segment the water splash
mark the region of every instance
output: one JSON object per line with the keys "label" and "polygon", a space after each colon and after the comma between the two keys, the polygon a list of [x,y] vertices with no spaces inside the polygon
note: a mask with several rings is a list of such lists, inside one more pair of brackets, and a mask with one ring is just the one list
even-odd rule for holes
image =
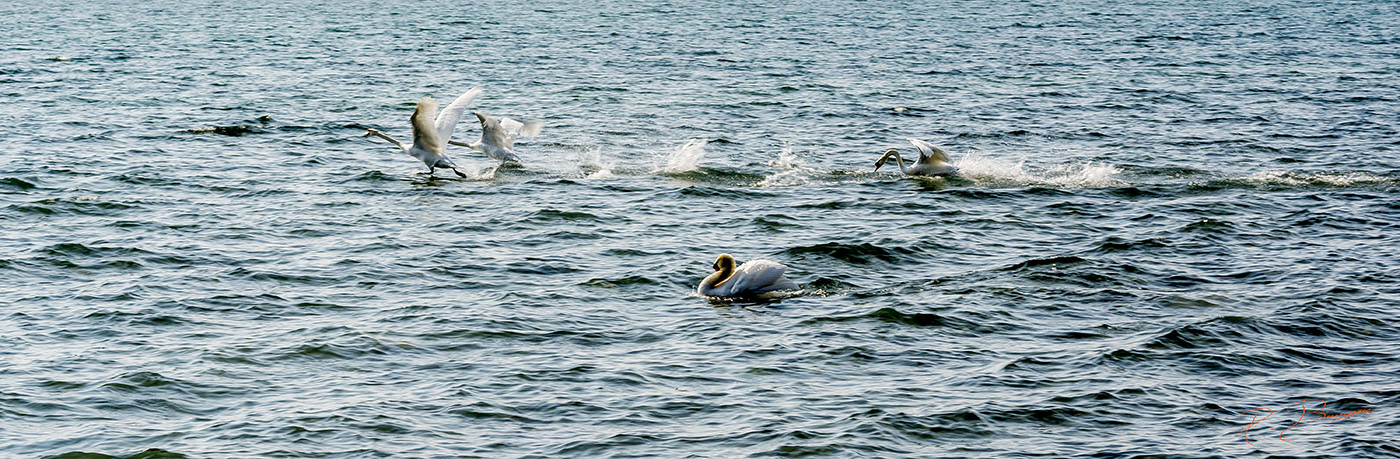
{"label": "water splash", "polygon": [[786,144],[780,151],[777,157],[768,163],[769,166],[778,169],[778,171],[766,177],[756,185],[761,187],[801,185],[811,183],[814,176],[823,173],[820,170],[807,166],[799,161],[798,156],[793,150],[790,144]]}
{"label": "water splash", "polygon": [[1102,164],[1091,162],[1074,164],[1064,164],[1049,170],[1043,179],[1046,183],[1071,188],[1091,188],[1115,186],[1125,183],[1114,176],[1122,171],[1111,164]]}
{"label": "water splash", "polygon": [[1090,162],[1061,164],[1042,171],[1028,171],[1025,166],[1025,160],[1013,161],[1002,159],[986,158],[977,153],[968,153],[955,163],[961,176],[970,180],[992,184],[1019,185],[1045,185],[1072,188],[1090,188],[1120,185],[1124,183],[1115,176],[1122,171],[1113,165]]}
{"label": "water splash", "polygon": [[1315,173],[1309,174],[1275,170],[1268,170],[1251,174],[1241,180],[1245,182],[1262,185],[1278,185],[1294,187],[1317,186],[1345,187],[1374,184],[1382,184],[1392,181],[1384,177],[1361,172],[1349,172]]}
{"label": "water splash", "polygon": [[790,143],[785,143],[784,147],[779,152],[778,157],[768,163],[769,166],[782,169],[793,169],[801,166],[797,161],[797,156],[794,152]]}
{"label": "water splash", "polygon": [[680,173],[692,171],[697,169],[699,163],[706,153],[704,149],[708,141],[700,139],[690,139],[686,143],[669,154],[666,158],[666,166],[657,169],[657,172],[668,173]]}
{"label": "water splash", "polygon": [[954,164],[958,169],[961,176],[968,179],[996,183],[1003,183],[1012,184],[1025,183],[1035,180],[1032,176],[1024,170],[1024,159],[1014,162],[1003,159],[985,158],[978,153],[966,153]]}
{"label": "water splash", "polygon": [[610,162],[604,163],[601,157],[601,148],[595,146],[578,153],[576,159],[579,170],[583,173],[585,178],[593,179],[608,178],[614,177],[613,168],[613,164]]}
{"label": "water splash", "polygon": [[466,168],[458,168],[469,176],[464,180],[473,181],[487,181],[495,179],[496,177],[497,170],[500,169],[500,165],[492,165],[481,169],[473,170]]}

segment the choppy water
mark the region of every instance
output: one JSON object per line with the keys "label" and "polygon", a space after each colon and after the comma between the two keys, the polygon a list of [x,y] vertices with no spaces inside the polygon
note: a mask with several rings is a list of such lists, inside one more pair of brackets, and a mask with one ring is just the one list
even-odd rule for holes
{"label": "choppy water", "polygon": [[[14,3],[0,7],[0,142],[0,456],[45,457],[71,453],[202,457],[699,456],[1136,457],[1159,454],[1186,456],[1394,457],[1400,395],[1400,230],[1400,9],[1395,2],[804,2],[780,4],[581,2],[433,5],[389,2],[247,6],[242,2]],[[517,145],[527,168],[495,170],[483,156],[454,148],[472,179],[425,181],[416,160],[359,134],[371,126],[405,140],[414,101],[427,94],[446,101],[475,84],[487,89],[472,109],[548,122],[542,135]],[[712,303],[692,292],[720,252],[784,262],[803,292],[768,304]],[[880,152],[919,137],[948,149],[965,174],[959,179],[912,180],[871,169]],[[474,140],[475,124],[463,122],[456,139]]]}

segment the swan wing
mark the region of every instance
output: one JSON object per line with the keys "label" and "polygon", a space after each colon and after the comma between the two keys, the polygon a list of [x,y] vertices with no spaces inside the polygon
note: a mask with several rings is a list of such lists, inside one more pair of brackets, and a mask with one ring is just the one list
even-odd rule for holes
{"label": "swan wing", "polygon": [[503,128],[499,120],[482,112],[478,111],[474,113],[480,121],[482,132],[480,143],[486,146],[508,150],[511,148],[512,141],[511,137]]}
{"label": "swan wing", "polygon": [[793,284],[784,277],[787,267],[771,260],[760,259],[747,262],[736,268],[732,289],[735,294],[751,293],[756,294],[783,288],[790,288]]}
{"label": "swan wing", "polygon": [[448,105],[436,116],[435,125],[435,129],[440,139],[445,141],[449,139],[466,108],[474,98],[482,93],[481,87],[473,87],[458,97]]}
{"label": "swan wing", "polygon": [[503,129],[514,136],[529,137],[533,137],[539,134],[543,126],[543,122],[536,120],[527,120],[523,122],[508,118],[502,118],[500,122]]}
{"label": "swan wing", "polygon": [[934,162],[940,162],[947,163],[951,161],[946,152],[928,143],[918,139],[912,138],[907,138],[908,141],[916,147],[920,154],[920,162],[929,162],[930,158]]}
{"label": "swan wing", "polygon": [[514,140],[520,135],[532,136],[538,133],[541,128],[542,124],[536,121],[521,122],[510,118],[501,118],[496,122],[493,131],[492,140],[495,144],[504,149],[509,150],[513,149]]}
{"label": "swan wing", "polygon": [[438,107],[436,101],[430,97],[425,97],[419,101],[410,121],[412,125],[413,137],[413,146],[430,152],[441,153],[444,146],[432,121],[436,114]]}

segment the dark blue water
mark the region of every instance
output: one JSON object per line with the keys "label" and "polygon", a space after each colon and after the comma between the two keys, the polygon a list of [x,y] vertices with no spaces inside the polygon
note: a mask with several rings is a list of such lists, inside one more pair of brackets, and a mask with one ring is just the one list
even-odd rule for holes
{"label": "dark blue water", "polygon": [[[0,5],[0,10],[0,421],[0,457],[350,457],[677,456],[996,457],[1393,457],[1400,454],[1400,326],[1400,7],[1394,2],[811,2],[780,4],[590,2],[433,4],[392,0],[372,3],[43,2]],[[448,150],[470,178],[427,180],[418,161],[362,133],[372,127],[407,141],[413,104],[424,95],[448,101],[473,85],[486,89],[471,109],[547,123],[542,135],[516,144],[526,167],[506,169],[463,147]],[[773,303],[712,302],[693,293],[718,253],[783,262],[802,291]],[[945,147],[964,173],[957,178],[911,179],[872,165],[887,147],[909,152],[908,136]],[[479,128],[464,121],[454,138],[475,141]]]}

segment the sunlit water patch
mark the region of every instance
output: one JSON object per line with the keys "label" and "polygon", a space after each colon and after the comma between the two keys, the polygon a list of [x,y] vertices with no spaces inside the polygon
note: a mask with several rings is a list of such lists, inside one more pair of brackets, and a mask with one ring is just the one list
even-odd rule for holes
{"label": "sunlit water patch", "polygon": [[[199,2],[7,5],[0,68],[0,299],[0,457],[432,457],[594,456],[1070,457],[1394,457],[1400,221],[1395,104],[1399,16],[1387,2],[1160,2],[1140,4],[882,2],[780,5],[584,3],[448,6],[389,1],[373,8],[288,2],[230,7]],[[523,164],[505,165],[456,145],[447,153],[469,177],[427,177],[420,161],[363,133],[371,127],[407,140],[416,100],[456,94],[475,85],[485,91],[468,109],[545,121],[542,134],[515,142]],[[782,262],[800,289],[767,301],[711,301],[695,293],[719,253]],[[908,137],[945,148],[960,174],[914,179],[873,164],[890,147],[910,152]],[[475,141],[480,127],[468,115],[452,140]]]}

